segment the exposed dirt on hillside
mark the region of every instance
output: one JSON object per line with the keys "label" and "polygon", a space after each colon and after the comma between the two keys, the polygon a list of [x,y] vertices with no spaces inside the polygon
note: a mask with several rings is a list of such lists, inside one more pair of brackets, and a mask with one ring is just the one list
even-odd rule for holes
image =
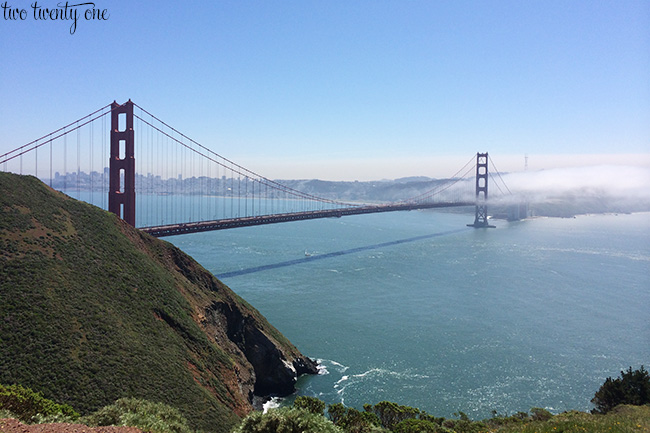
{"label": "exposed dirt on hillside", "polygon": [[5,433],[142,433],[142,430],[132,427],[118,427],[114,426],[98,427],[89,427],[84,425],[78,424],[59,423],[53,424],[42,424],[26,425],[15,419],[0,419],[0,432]]}

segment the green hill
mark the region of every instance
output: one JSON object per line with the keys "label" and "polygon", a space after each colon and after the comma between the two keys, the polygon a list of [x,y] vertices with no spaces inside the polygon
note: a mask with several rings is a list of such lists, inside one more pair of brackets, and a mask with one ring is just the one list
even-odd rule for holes
{"label": "green hill", "polygon": [[293,391],[297,375],[316,372],[314,362],[305,357],[255,310],[188,256],[170,244],[141,233],[109,213],[56,192],[32,177],[0,173],[0,383],[27,386],[56,401],[69,404],[82,413],[89,413],[122,397],[134,397],[166,403],[179,408],[196,429],[224,432],[251,410],[252,395],[285,394]]}

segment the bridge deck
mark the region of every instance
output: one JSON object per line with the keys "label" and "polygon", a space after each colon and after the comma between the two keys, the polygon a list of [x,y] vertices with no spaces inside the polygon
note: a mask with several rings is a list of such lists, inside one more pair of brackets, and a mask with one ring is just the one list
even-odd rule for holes
{"label": "bridge deck", "polygon": [[474,206],[474,202],[443,202],[441,203],[417,204],[394,204],[374,206],[364,206],[336,209],[255,216],[178,224],[144,227],[139,229],[156,237],[160,237],[234,228],[303,220],[337,217],[374,213],[423,209]]}

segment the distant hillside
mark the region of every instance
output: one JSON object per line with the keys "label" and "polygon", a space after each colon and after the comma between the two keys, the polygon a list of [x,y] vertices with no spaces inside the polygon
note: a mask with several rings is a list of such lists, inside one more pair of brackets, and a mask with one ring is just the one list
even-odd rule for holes
{"label": "distant hillside", "polygon": [[42,392],[46,397],[69,404],[82,413],[88,413],[125,396],[163,402],[179,408],[196,429],[225,432],[242,416],[250,412],[252,395],[285,394],[293,392],[297,374],[316,372],[315,364],[305,357],[255,310],[188,256],[170,244],[146,235],[124,223],[113,215],[50,189],[35,178],[0,172],[0,383],[24,385]]}
{"label": "distant hillside", "polygon": [[[625,179],[624,186],[618,188],[613,181],[611,187],[594,186],[586,187],[582,184],[590,182],[590,178],[586,175],[580,177],[581,184],[570,178],[563,182],[571,170],[548,170],[547,172],[506,174],[504,176],[511,185],[514,195],[510,196],[497,182],[491,179],[489,214],[505,218],[512,210],[513,205],[528,203],[530,214],[535,216],[570,217],[580,214],[597,213],[625,213],[650,211],[650,196],[646,188],[647,180],[639,179],[638,172],[632,180],[623,177],[625,171],[621,171],[621,179]],[[398,201],[417,196],[449,183],[449,179],[434,179],[423,177],[411,177],[391,180],[356,182],[309,180],[282,180],[278,182],[297,190],[329,199],[356,202],[384,202]],[[470,194],[466,199],[473,200],[473,180],[468,189]],[[467,208],[446,210],[450,212],[468,212]],[[650,176],[650,170],[644,174]],[[577,174],[583,174],[579,169]]]}
{"label": "distant hillside", "polygon": [[417,196],[448,182],[448,180],[440,180],[423,177],[411,177],[394,180],[368,181],[326,181],[313,179],[307,180],[280,180],[279,182],[299,191],[334,200],[369,202],[382,202],[399,201]]}

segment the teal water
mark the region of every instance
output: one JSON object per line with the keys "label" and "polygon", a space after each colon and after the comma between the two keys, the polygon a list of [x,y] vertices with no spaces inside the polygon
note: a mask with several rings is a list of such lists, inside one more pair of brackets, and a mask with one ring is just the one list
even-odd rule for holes
{"label": "teal water", "polygon": [[535,219],[513,223],[496,220],[497,229],[470,229],[465,226],[474,216],[431,211],[413,211],[298,222],[166,238],[195,258],[258,309],[305,354],[321,361],[321,374],[299,380],[299,393],[359,408],[364,404],[388,400],[423,409],[438,416],[450,417],[460,409],[475,419],[491,416],[491,410],[510,414],[540,406],[556,412],[572,409],[589,410],[591,398],[607,376],[617,376],[621,370],[650,363],[650,214],[582,216],[574,219]]}

